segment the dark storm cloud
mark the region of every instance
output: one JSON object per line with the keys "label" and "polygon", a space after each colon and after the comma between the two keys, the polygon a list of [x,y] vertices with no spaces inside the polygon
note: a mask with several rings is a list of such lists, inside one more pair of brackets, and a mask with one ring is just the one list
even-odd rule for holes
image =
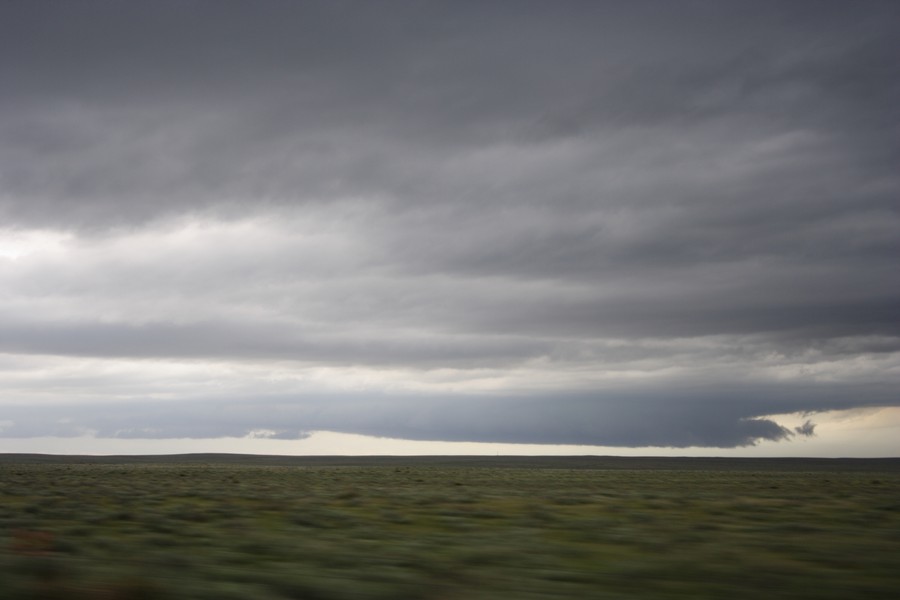
{"label": "dark storm cloud", "polygon": [[[264,201],[289,204],[349,194],[384,194],[393,200],[392,208],[461,201],[492,205],[564,205],[579,209],[661,202],[721,205],[722,190],[712,191],[692,171],[729,146],[735,151],[752,141],[795,132],[821,134],[819,153],[852,142],[837,158],[844,169],[886,168],[897,147],[885,128],[898,98],[892,23],[896,10],[888,3],[864,3],[865,9],[851,11],[820,3],[768,4],[753,8],[744,3],[635,3],[625,7],[604,3],[528,3],[515,9],[503,3],[398,2],[380,6],[343,2],[263,3],[250,10],[239,3],[186,2],[136,3],[83,2],[65,4],[39,2],[6,6],[2,35],[4,187],[11,196],[6,209],[16,218],[67,225],[143,221],[158,214],[228,201],[255,204]],[[584,139],[586,148],[552,174],[540,167],[536,190],[513,163],[459,181],[440,178],[450,160],[499,143],[541,145],[563,138]],[[626,130],[627,136],[614,152],[631,151],[625,162],[663,171],[659,188],[627,190],[611,198],[591,173],[606,162],[603,139]],[[811,173],[828,156],[786,171],[780,182]],[[755,189],[735,195],[759,200]]]}
{"label": "dark storm cloud", "polygon": [[[158,360],[300,361],[311,364],[410,369],[530,368],[542,361],[561,372],[688,369],[708,385],[697,395],[661,391],[633,397],[603,388],[583,396],[559,383],[559,396],[498,397],[456,402],[429,395],[427,417],[411,419],[420,406],[400,396],[353,400],[371,407],[320,419],[286,418],[299,431],[318,427],[412,438],[724,446],[813,434],[813,424],[791,431],[759,417],[790,411],[898,404],[897,396],[875,391],[897,382],[891,363],[900,345],[900,248],[899,179],[900,11],[896,2],[339,2],[6,2],[0,10],[0,230],[66,230],[77,236],[66,255],[37,263],[0,259],[0,353]],[[816,385],[798,386],[810,364],[832,365],[844,400]],[[168,435],[199,435],[195,415],[172,415],[152,426]],[[210,436],[276,426],[248,418],[235,404],[233,422],[209,426]],[[215,228],[256,218],[264,223],[243,233],[215,234]],[[201,223],[194,246],[173,234],[183,222]],[[140,429],[134,408],[123,408],[121,429]],[[730,393],[752,382],[755,393]]]}
{"label": "dark storm cloud", "polygon": [[[682,448],[692,446],[733,447],[814,435],[815,425],[810,419],[792,431],[756,414],[761,408],[780,413],[798,411],[813,405],[819,410],[859,407],[848,395],[852,389],[827,385],[778,386],[750,385],[713,387],[684,385],[673,390],[633,389],[597,395],[570,394],[480,395],[420,395],[367,393],[311,394],[290,397],[259,394],[254,397],[194,399],[186,402],[170,402],[149,398],[142,404],[134,403],[125,406],[91,405],[44,407],[44,418],[25,408],[11,407],[5,415],[9,420],[2,436],[23,437],[42,435],[76,436],[91,432],[101,437],[142,438],[197,438],[262,434],[280,439],[298,439],[317,429],[419,440],[605,445],[635,447],[652,445]],[[866,390],[874,404],[892,401],[890,391],[871,386]]]}
{"label": "dark storm cloud", "polygon": [[367,335],[363,332],[346,335],[324,333],[295,324],[256,322],[242,324],[224,321],[197,321],[181,325],[154,322],[139,324],[105,323],[13,323],[4,325],[4,337],[0,342],[0,352],[115,358],[228,359],[285,359],[338,365],[361,364],[372,366],[485,366],[520,361],[525,358],[550,354],[553,350],[552,344],[539,340],[507,339],[497,336],[481,336],[434,339],[393,331]]}

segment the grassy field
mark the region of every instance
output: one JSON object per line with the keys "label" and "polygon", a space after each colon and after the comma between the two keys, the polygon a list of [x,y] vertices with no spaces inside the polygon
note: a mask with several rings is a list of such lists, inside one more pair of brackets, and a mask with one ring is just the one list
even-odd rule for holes
{"label": "grassy field", "polygon": [[750,461],[691,459],[310,458],[215,456],[86,458],[9,455],[0,457],[0,598],[9,599],[338,599],[745,598],[874,599],[900,597],[900,469],[897,461]]}

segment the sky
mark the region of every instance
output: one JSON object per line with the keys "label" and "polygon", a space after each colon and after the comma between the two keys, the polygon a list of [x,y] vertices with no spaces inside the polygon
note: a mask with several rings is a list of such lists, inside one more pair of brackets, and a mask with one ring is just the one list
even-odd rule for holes
{"label": "sky", "polygon": [[888,1],[426,1],[34,1],[0,3],[0,452],[98,453],[249,452],[288,454],[582,454],[768,456],[898,456],[900,448],[900,3]]}

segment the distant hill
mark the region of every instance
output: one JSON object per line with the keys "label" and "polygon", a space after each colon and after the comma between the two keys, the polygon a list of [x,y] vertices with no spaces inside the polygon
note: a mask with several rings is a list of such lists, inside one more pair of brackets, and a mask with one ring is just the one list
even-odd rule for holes
{"label": "distant hill", "polygon": [[900,472],[900,458],[720,458],[698,457],[629,457],[607,456],[292,456],[210,453],[159,455],[124,455],[102,456],[0,453],[0,463],[29,464],[223,464],[271,466],[314,467],[348,466],[357,467],[395,467],[408,466],[425,467],[587,469],[606,470],[699,470],[722,471],[857,471]]}

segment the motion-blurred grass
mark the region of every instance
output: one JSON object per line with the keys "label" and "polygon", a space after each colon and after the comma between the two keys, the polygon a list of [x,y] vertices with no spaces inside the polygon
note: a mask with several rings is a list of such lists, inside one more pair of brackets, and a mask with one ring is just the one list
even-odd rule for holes
{"label": "motion-blurred grass", "polygon": [[0,598],[118,599],[194,598],[225,599],[333,599],[738,598],[874,599],[900,597],[900,474],[893,472],[778,472],[679,470],[614,470],[413,466],[323,467],[223,464],[0,464]]}

